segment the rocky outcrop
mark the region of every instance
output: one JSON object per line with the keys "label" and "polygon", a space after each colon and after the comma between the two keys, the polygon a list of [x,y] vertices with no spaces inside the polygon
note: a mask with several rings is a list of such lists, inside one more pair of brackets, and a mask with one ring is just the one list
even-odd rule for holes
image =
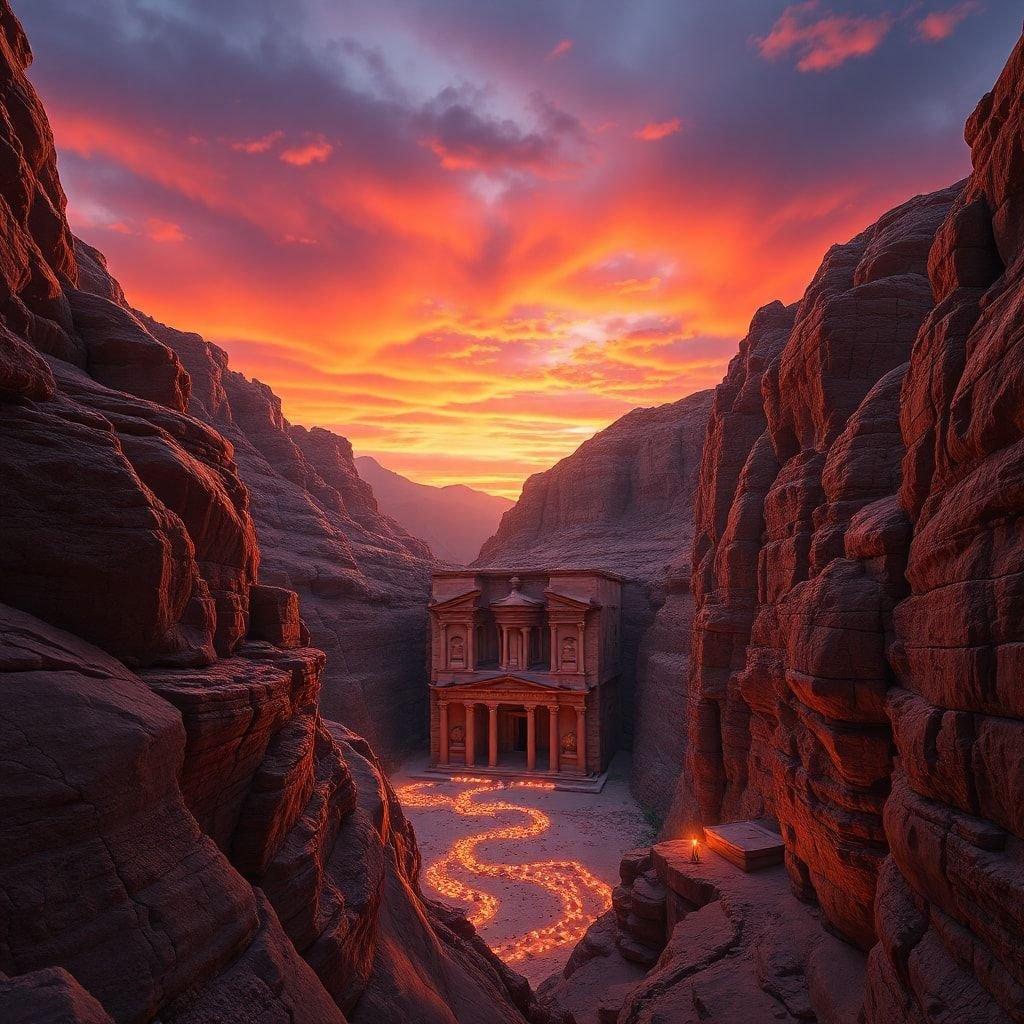
{"label": "rocky outcrop", "polygon": [[538,991],[554,1014],[565,1014],[577,1024],[686,1024],[760,1022],[828,1021],[832,1024],[860,1024],[866,956],[823,929],[820,911],[792,896],[783,867],[777,866],[747,876],[722,859],[691,864],[689,841],[665,841],[650,849],[633,851],[622,858],[621,885],[614,891],[614,908],[590,928],[560,975],[547,980]]}
{"label": "rocky outcrop", "polygon": [[691,602],[688,571],[693,531],[692,504],[712,394],[704,391],[662,407],[634,410],[581,445],[577,451],[547,471],[528,478],[518,503],[504,515],[497,533],[485,543],[474,565],[521,568],[583,567],[610,570],[624,576],[622,616],[623,671],[620,688],[622,742],[633,747],[633,789],[643,802],[661,812],[667,808],[683,760],[684,714],[676,699],[686,672]]}
{"label": "rocky outcrop", "polygon": [[[543,986],[551,1005],[600,1021],[787,1019],[914,1024],[1024,1021],[1024,824],[1018,806],[1024,760],[1024,704],[1021,700],[1024,477],[1024,162],[1024,41],[966,126],[975,171],[965,183],[904,203],[849,243],[831,249],[798,307],[761,309],[716,395],[701,469],[693,563],[694,625],[688,699],[689,747],[669,823],[670,834],[724,820],[764,817],[777,822],[785,844],[787,885],[822,921],[778,944],[790,921],[789,898],[778,892],[767,916],[739,891],[743,876],[730,869],[717,899],[733,931],[710,919],[691,872],[662,870],[657,878],[669,892],[664,948],[642,981],[620,987],[618,958],[648,963],[659,949],[632,908],[636,880],[616,897],[617,917],[597,925],[571,959],[564,977]],[[835,1001],[838,979],[827,980],[822,968],[845,962],[846,997]],[[846,940],[816,953],[823,926]],[[776,868],[749,876],[763,891]]]}
{"label": "rocky outcrop", "polygon": [[261,551],[261,580],[297,592],[312,641],[328,654],[321,705],[326,715],[344,720],[366,737],[392,762],[423,744],[425,736],[426,599],[432,558],[429,548],[380,511],[371,487],[358,476],[349,442],[328,430],[290,425],[283,416],[280,401],[270,388],[230,369],[227,353],[197,335],[168,327],[130,308],[119,284],[110,276],[101,253],[76,239],[83,288],[78,303],[101,307],[113,324],[134,323],[151,345],[154,339],[177,355],[192,384],[186,410],[230,441],[235,465],[249,495],[249,508]]}
{"label": "rocky outcrop", "polygon": [[[425,566],[424,548],[380,517],[342,439],[287,427],[269,389],[231,374],[217,350],[135,316],[93,250],[80,247],[81,270],[71,250],[45,117],[23,73],[31,54],[5,0],[0,0],[0,147],[8,164],[0,188],[3,329],[0,333],[0,731],[0,1020],[33,1021],[295,1024],[420,1021],[429,1024],[546,1021],[525,982],[498,963],[459,914],[424,900],[418,889],[419,858],[414,836],[368,743],[320,712],[325,655],[311,646],[295,591],[259,582],[260,555],[251,507],[276,516],[280,531],[331,528],[321,568],[297,555],[296,573],[322,574],[352,618],[358,605],[394,617],[406,590],[386,588],[384,572]],[[276,489],[251,499],[238,468],[263,471]],[[378,658],[374,686],[386,686],[388,661]],[[211,424],[219,419],[233,429],[237,446]]]}
{"label": "rocky outcrop", "polygon": [[[707,446],[697,504],[701,535],[695,547],[694,584],[700,607],[695,622],[690,694],[689,790],[681,791],[674,818],[707,822],[769,815],[781,822],[789,871],[799,894],[818,899],[833,926],[865,949],[875,941],[871,901],[886,846],[881,812],[889,787],[891,737],[883,703],[892,675],[884,654],[894,606],[905,590],[899,544],[907,542],[895,500],[901,452],[898,424],[900,388],[913,341],[932,304],[926,264],[931,241],[959,192],[960,186],[904,203],[846,245],[832,247],[795,312],[771,306],[760,312],[716,399],[716,434],[730,443]],[[761,402],[749,401],[760,384]]]}
{"label": "rocky outcrop", "polygon": [[954,1019],[1024,1021],[1024,818],[1019,800],[1024,777],[1023,618],[1024,577],[1024,219],[1021,204],[1024,187],[1024,42],[1019,43],[993,91],[985,96],[966,125],[974,171],[929,253],[929,271],[936,304],[914,344],[902,394],[899,424],[906,449],[898,504],[910,525],[909,547],[904,547],[909,595],[895,610],[891,657],[897,684],[887,696],[897,755],[892,794],[885,807],[885,829],[891,852],[877,889],[876,918],[880,944],[872,951],[867,1018],[873,1024],[899,1017],[914,1024]]}

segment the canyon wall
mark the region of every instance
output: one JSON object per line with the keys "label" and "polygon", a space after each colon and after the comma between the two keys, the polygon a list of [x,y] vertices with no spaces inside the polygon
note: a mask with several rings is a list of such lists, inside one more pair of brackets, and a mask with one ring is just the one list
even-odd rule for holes
{"label": "canyon wall", "polygon": [[620,689],[620,742],[633,747],[633,788],[640,800],[660,813],[667,810],[682,763],[686,713],[676,698],[685,681],[692,604],[688,570],[693,529],[692,504],[712,394],[703,391],[671,404],[629,412],[547,471],[529,477],[517,504],[503,515],[497,533],[484,544],[474,565],[519,568],[584,567],[613,571],[624,577],[622,617],[623,668]]}
{"label": "canyon wall", "polygon": [[[626,856],[613,914],[600,921],[575,952],[563,976],[542,987],[549,1004],[584,1019],[716,1021],[763,1018],[875,1024],[1024,1021],[1024,821],[1019,810],[1024,768],[1024,541],[1024,45],[1022,41],[966,125],[974,171],[967,181],[902,204],[848,243],[831,248],[800,303],[788,309],[776,303],[760,310],[714,398],[696,498],[686,769],[679,780],[665,833],[684,836],[704,824],[753,818],[773,819],[782,833],[789,892],[764,903],[777,869],[760,872],[761,887],[748,899],[743,875],[717,863],[690,868],[671,842]],[[783,952],[770,938],[782,927],[804,937],[809,919],[846,941],[826,954],[796,939]]]}
{"label": "canyon wall", "polygon": [[[687,762],[693,792],[681,791],[676,811],[706,822],[770,815],[781,822],[790,872],[802,892],[819,900],[838,929],[866,948],[874,939],[871,899],[885,848],[882,807],[888,792],[891,737],[883,701],[892,676],[884,654],[894,605],[903,595],[901,515],[896,501],[901,451],[898,422],[900,388],[916,333],[933,305],[926,265],[931,242],[960,190],[956,187],[904,203],[847,244],[832,247],[795,312],[788,336],[759,341],[757,328],[775,309],[763,310],[721,390],[715,433],[732,445],[709,444],[696,503],[700,535],[695,545],[694,588],[697,602],[689,692],[690,734]],[[751,413],[743,400],[759,379],[761,403]]]}
{"label": "canyon wall", "polygon": [[[269,560],[276,579],[293,570],[307,590],[322,576],[348,615],[363,601],[367,618],[400,614],[406,566],[425,572],[423,548],[380,518],[340,438],[286,426],[268,389],[229,373],[217,349],[135,317],[91,250],[76,259],[45,115],[25,75],[31,50],[6,1],[0,0],[0,476],[0,762],[0,1020],[16,1021],[309,1024],[545,1021],[525,982],[498,962],[462,917],[421,897],[416,840],[367,742],[320,712],[325,654],[311,646],[295,590],[264,583]],[[297,569],[281,550],[261,563],[259,516],[265,537],[295,545]],[[316,548],[324,508],[333,545]],[[211,424],[229,424],[237,445]],[[395,618],[376,629],[400,629]]]}
{"label": "canyon wall", "polygon": [[[230,441],[238,474],[246,488],[260,551],[262,580],[298,592],[312,641],[328,654],[321,703],[325,715],[345,721],[392,763],[423,745],[426,733],[426,605],[432,556],[428,547],[379,510],[372,488],[358,476],[350,442],[328,430],[290,425],[282,413],[280,400],[268,386],[230,369],[226,352],[199,336],[168,327],[131,308],[100,253],[80,240],[75,240],[80,289],[114,302],[150,336],[174,351],[192,383],[186,411]],[[100,311],[107,306],[90,298]]]}

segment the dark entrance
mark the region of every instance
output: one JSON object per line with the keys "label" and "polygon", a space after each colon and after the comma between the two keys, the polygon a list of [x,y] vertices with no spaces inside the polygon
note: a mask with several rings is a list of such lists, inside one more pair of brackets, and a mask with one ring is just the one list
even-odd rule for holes
{"label": "dark entrance", "polygon": [[514,750],[525,752],[527,747],[527,723],[525,714],[521,715],[517,715],[513,718],[514,728]]}

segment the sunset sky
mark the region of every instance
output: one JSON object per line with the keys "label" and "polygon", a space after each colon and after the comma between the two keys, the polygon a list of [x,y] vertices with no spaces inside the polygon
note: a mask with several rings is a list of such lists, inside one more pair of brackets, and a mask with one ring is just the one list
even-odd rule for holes
{"label": "sunset sky", "polygon": [[547,467],[628,409],[671,401],[717,383],[755,308],[774,298],[797,299],[828,245],[848,238],[899,200],[952,182],[969,171],[962,123],[998,73],[1021,28],[1021,6],[1010,0],[816,0],[787,5],[776,0],[460,0],[346,2],[338,0],[13,0],[37,54],[30,74],[51,115],[73,229],[104,252],[134,305],[173,326],[198,331],[228,350],[233,367],[273,385],[291,421],[334,428],[390,468],[428,483],[463,482],[514,497],[527,474]]}

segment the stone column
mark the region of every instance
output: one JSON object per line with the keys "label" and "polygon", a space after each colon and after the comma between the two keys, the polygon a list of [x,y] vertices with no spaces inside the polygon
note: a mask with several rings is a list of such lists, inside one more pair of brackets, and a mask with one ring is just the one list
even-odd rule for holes
{"label": "stone column", "polygon": [[560,670],[560,657],[557,645],[557,624],[549,624],[550,634],[550,672],[555,673]]}
{"label": "stone column", "polygon": [[498,763],[498,705],[488,704],[489,718],[489,757],[488,762],[490,767],[496,767]]}
{"label": "stone column", "polygon": [[526,707],[527,725],[527,769],[533,772],[536,768],[536,755],[537,751],[536,736],[536,707],[531,705]]}
{"label": "stone column", "polygon": [[522,660],[521,668],[526,669],[530,668],[530,653],[532,629],[529,627],[524,627],[520,629],[522,649],[521,661]]}
{"label": "stone column", "polygon": [[549,723],[549,767],[551,772],[557,773],[559,769],[560,742],[558,717],[559,713],[558,705],[548,705]]}
{"label": "stone column", "polygon": [[465,714],[465,763],[467,767],[473,767],[475,755],[475,703],[468,702],[464,704]]}
{"label": "stone column", "polygon": [[442,658],[441,665],[443,669],[448,669],[449,665],[448,644],[448,623],[441,623]]}
{"label": "stone column", "polygon": [[476,625],[471,619],[467,628],[467,642],[466,665],[467,670],[472,672],[476,670]]}
{"label": "stone column", "polygon": [[504,626],[499,625],[499,632],[500,636],[499,641],[500,652],[499,659],[499,666],[503,669],[507,669],[509,661],[508,654],[508,632]]}
{"label": "stone column", "polygon": [[586,761],[586,715],[585,706],[578,706],[576,710],[576,735],[577,741],[576,745],[577,763],[578,770],[583,774],[587,774]]}
{"label": "stone column", "polygon": [[439,754],[439,760],[441,765],[446,765],[449,761],[449,717],[447,701],[441,700],[439,706],[439,729],[440,733],[439,738],[440,743]]}
{"label": "stone column", "polygon": [[586,670],[585,653],[585,621],[578,624],[579,643],[578,648],[578,660],[577,671],[581,673],[585,674]]}

